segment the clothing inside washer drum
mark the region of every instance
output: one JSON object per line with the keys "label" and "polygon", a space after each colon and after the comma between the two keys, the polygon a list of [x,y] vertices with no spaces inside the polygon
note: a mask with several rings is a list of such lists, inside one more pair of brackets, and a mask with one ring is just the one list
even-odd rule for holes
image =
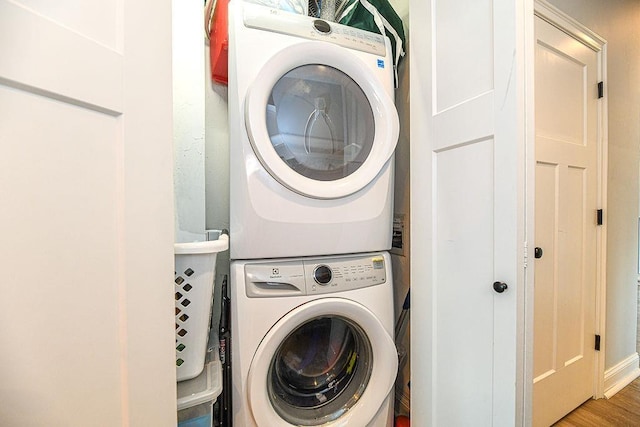
{"label": "clothing inside washer drum", "polygon": [[345,318],[335,316],[315,318],[305,323],[288,335],[276,352],[271,362],[268,375],[268,390],[272,405],[278,414],[289,423],[300,425],[319,425],[338,418],[358,401],[370,379],[372,367],[372,354],[371,345],[364,331],[358,326]]}

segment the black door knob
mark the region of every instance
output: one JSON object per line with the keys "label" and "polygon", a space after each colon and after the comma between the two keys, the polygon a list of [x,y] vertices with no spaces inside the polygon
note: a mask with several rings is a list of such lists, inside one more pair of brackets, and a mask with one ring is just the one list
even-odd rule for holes
{"label": "black door knob", "polygon": [[493,283],[493,287],[494,291],[498,293],[503,293],[506,289],[507,291],[508,286],[506,283],[497,281]]}
{"label": "black door knob", "polygon": [[536,259],[542,258],[543,254],[543,249],[539,247],[535,247],[534,254],[534,255]]}

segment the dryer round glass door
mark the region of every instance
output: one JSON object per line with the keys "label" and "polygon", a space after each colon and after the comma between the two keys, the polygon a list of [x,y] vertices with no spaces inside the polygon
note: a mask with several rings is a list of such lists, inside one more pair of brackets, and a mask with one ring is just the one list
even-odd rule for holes
{"label": "dryer round glass door", "polygon": [[367,425],[374,417],[391,390],[394,382],[397,368],[397,355],[393,341],[379,320],[367,309],[354,301],[338,298],[322,298],[299,306],[281,318],[269,331],[261,342],[253,358],[248,377],[248,391],[251,409],[258,426],[291,425],[302,425],[307,426],[340,424]]}
{"label": "dryer round glass door", "polygon": [[279,157],[292,169],[306,178],[321,181],[333,181],[345,178],[355,172],[366,160],[373,146],[375,131],[375,122],[372,108],[365,94],[355,81],[343,72],[330,66],[314,64],[300,66],[288,72],[278,80],[273,88],[266,109],[267,128],[271,143]]}
{"label": "dryer round glass door", "polygon": [[[263,166],[273,178],[286,187],[305,196],[322,199],[341,198],[357,192],[373,181],[390,159],[396,146],[399,130],[398,117],[393,101],[368,64],[347,50],[330,43],[305,42],[291,46],[275,55],[266,63],[249,89],[245,101],[245,125],[252,148]],[[378,60],[372,54],[370,60]]]}

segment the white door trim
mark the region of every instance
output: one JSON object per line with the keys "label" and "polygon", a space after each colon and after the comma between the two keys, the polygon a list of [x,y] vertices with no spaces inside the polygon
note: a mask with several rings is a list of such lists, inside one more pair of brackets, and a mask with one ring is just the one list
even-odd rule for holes
{"label": "white door trim", "polygon": [[[606,337],[606,304],[606,222],[607,205],[606,201],[607,187],[608,120],[607,109],[607,83],[606,79],[607,47],[606,40],[544,0],[535,0],[534,9],[534,14],[585,45],[595,51],[598,56],[598,80],[604,83],[604,96],[598,104],[598,163],[597,180],[598,184],[597,195],[598,208],[604,211],[603,225],[597,228],[597,236],[596,321],[596,333],[601,336],[600,346],[601,350],[596,353],[596,366],[594,374],[594,398],[604,398],[604,384]],[[527,107],[530,112],[527,117],[531,119],[527,142],[528,146],[527,153],[533,156],[535,129],[534,106],[533,59],[531,55],[528,67],[531,77],[527,82]],[[531,320],[527,327],[527,331],[526,354],[532,354],[533,338],[533,324]],[[529,286],[529,291],[527,295],[527,319],[533,320],[533,287]],[[533,215],[534,191],[528,191],[527,202],[529,206],[527,210],[527,215]],[[533,242],[533,221],[527,221],[527,231],[528,241]],[[527,168],[535,168],[532,156],[527,163]],[[535,180],[534,171],[527,172],[527,178]],[[527,404],[532,405],[532,389],[527,389],[530,394]],[[533,189],[533,181],[527,185],[527,189]],[[529,368],[532,368],[533,361],[529,359]],[[532,375],[528,382],[533,382]]]}

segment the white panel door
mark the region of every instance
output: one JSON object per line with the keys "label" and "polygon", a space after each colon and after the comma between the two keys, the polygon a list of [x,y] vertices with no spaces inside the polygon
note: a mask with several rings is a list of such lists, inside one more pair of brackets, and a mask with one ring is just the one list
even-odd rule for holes
{"label": "white panel door", "polygon": [[52,2],[0,0],[0,214],[3,306],[0,312],[0,332],[4,350],[0,354],[0,426],[175,426],[175,374],[172,279],[173,230],[171,111],[171,2],[103,0],[97,1],[64,0]]}
{"label": "white panel door", "polygon": [[535,113],[536,127],[535,150],[535,246],[542,248],[542,257],[535,260],[533,421],[535,426],[548,426],[594,395],[595,376],[596,292],[597,241],[596,228],[598,157],[598,53],[566,33],[537,16],[535,22],[536,43],[535,58]]}
{"label": "white panel door", "polygon": [[[522,302],[524,229],[524,189],[523,64],[524,46],[522,5],[506,0],[417,0],[411,3],[411,97],[412,303],[412,359],[421,361],[412,365],[412,423],[422,426],[509,426],[518,424],[518,369],[522,369],[516,338],[524,329],[517,315],[517,307]],[[497,293],[493,283],[506,284],[506,290]]]}

